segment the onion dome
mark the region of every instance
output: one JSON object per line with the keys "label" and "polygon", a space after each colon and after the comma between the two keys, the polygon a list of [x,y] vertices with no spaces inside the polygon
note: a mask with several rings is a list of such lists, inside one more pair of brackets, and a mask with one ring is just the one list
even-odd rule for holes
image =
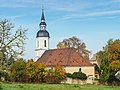
{"label": "onion dome", "polygon": [[50,37],[48,31],[44,30],[40,30],[37,32],[37,36],[35,37]]}

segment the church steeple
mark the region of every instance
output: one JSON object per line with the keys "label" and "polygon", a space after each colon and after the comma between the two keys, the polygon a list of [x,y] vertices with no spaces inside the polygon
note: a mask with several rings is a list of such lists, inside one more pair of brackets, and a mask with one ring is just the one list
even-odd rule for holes
{"label": "church steeple", "polygon": [[39,26],[40,29],[39,30],[37,33],[36,38],[36,51],[35,49],[36,55],[36,60],[41,57],[43,53],[47,50],[49,50],[49,41],[50,37],[49,33],[46,29],[46,25],[47,26],[45,21],[44,10],[43,3],[42,6],[42,13],[41,20]]}
{"label": "church steeple", "polygon": [[42,6],[42,12],[41,21],[44,20],[45,22],[44,11],[44,6]]}
{"label": "church steeple", "polygon": [[36,51],[36,60],[41,57],[44,52],[49,49],[49,41],[50,37],[49,33],[46,29],[46,25],[47,27],[45,20],[44,12],[44,8],[42,4],[42,13],[41,20],[39,26],[40,29],[39,30],[37,33],[36,38],[36,48],[35,53]]}
{"label": "church steeple", "polygon": [[45,21],[44,10],[44,6],[42,4],[42,12],[41,21],[39,25],[40,26],[40,30],[46,30],[46,27],[47,25]]}

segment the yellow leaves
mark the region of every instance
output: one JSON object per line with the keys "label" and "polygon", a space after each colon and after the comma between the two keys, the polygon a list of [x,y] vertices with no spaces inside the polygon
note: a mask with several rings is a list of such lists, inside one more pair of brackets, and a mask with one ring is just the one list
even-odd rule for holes
{"label": "yellow leaves", "polygon": [[65,76],[65,68],[64,70],[61,66],[57,65],[56,67],[55,65],[55,72],[57,77],[61,79],[63,79]]}
{"label": "yellow leaves", "polygon": [[61,66],[57,65],[56,66],[51,69],[50,69],[46,71],[45,80],[47,83],[60,83],[60,81],[64,79],[66,76],[65,71]]}
{"label": "yellow leaves", "polygon": [[[45,75],[43,74],[45,74],[45,70],[46,66],[44,63],[35,62],[31,60],[27,62],[26,67],[27,70],[30,78],[32,82],[33,81],[36,81],[34,80],[40,81],[43,80]],[[42,80],[40,80],[40,79],[41,79]]]}
{"label": "yellow leaves", "polygon": [[38,68],[45,68],[46,66],[44,62],[41,63],[37,62],[36,61],[35,66]]}
{"label": "yellow leaves", "polygon": [[113,44],[109,45],[108,50],[109,59],[110,61],[113,60],[120,60],[120,43],[114,42]]}
{"label": "yellow leaves", "polygon": [[120,70],[120,40],[115,40],[113,43],[108,46],[108,58],[110,62],[110,67],[111,69],[116,71],[119,70]]}
{"label": "yellow leaves", "polygon": [[32,61],[28,61],[26,64],[26,69],[29,71],[34,70],[35,66],[35,63]]}
{"label": "yellow leaves", "polygon": [[120,61],[118,59],[117,61],[113,61],[110,63],[110,67],[111,69],[116,71],[120,70]]}
{"label": "yellow leaves", "polygon": [[50,79],[60,80],[64,78],[65,76],[65,70],[61,67],[58,65],[52,69],[46,70],[46,66],[45,63],[34,62],[33,60],[29,60],[28,62],[25,62],[21,60],[16,61],[10,68],[11,73],[10,71],[10,73],[12,78],[13,78],[14,81],[20,81],[18,80],[24,81],[25,78],[27,80],[25,81],[34,82],[44,82],[47,77],[48,81]]}

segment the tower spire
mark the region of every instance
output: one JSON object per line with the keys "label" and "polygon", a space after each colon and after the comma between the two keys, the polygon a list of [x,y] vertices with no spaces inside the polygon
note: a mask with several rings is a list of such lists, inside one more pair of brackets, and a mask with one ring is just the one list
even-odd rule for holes
{"label": "tower spire", "polygon": [[42,0],[42,15],[41,20],[45,20],[44,13],[44,0]]}
{"label": "tower spire", "polygon": [[44,5],[43,0],[42,1],[42,12],[41,21],[39,25],[40,26],[40,30],[46,30],[46,26],[47,26],[45,21],[44,12]]}

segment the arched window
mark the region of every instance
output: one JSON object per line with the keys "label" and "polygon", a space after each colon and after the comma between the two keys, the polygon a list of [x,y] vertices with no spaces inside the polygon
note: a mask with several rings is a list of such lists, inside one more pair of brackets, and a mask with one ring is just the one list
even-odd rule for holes
{"label": "arched window", "polygon": [[46,40],[44,40],[44,47],[46,47]]}

